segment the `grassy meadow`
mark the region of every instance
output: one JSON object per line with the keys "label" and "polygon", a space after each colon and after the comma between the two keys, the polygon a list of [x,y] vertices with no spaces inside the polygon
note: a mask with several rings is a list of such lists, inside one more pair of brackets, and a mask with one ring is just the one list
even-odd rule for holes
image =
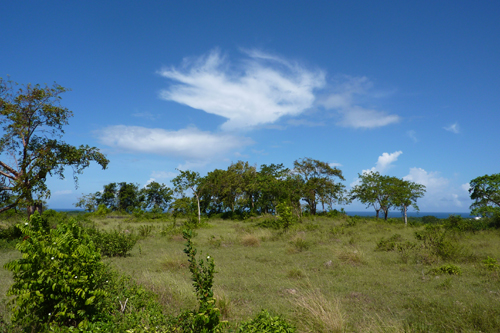
{"label": "grassy meadow", "polygon": [[[236,328],[238,322],[252,318],[262,309],[281,315],[297,327],[299,332],[500,332],[500,270],[496,261],[500,261],[500,229],[494,229],[472,232],[434,230],[417,223],[405,227],[401,220],[392,219],[388,222],[367,218],[340,216],[336,218],[311,217],[294,224],[286,231],[259,226],[265,217],[240,221],[212,219],[195,230],[194,244],[198,250],[198,256],[212,256],[215,260],[214,292],[224,320],[229,322],[228,332]],[[182,234],[182,220],[142,220],[127,216],[91,217],[97,228],[139,235],[139,240],[128,256],[103,259],[122,273],[128,275],[156,294],[166,313],[177,314],[196,305]],[[4,299],[0,305],[0,314],[5,318],[9,317],[5,294],[12,281],[11,274],[2,267],[6,262],[19,257],[19,253],[4,242],[0,254],[0,293]],[[12,222],[2,221],[3,227]]]}

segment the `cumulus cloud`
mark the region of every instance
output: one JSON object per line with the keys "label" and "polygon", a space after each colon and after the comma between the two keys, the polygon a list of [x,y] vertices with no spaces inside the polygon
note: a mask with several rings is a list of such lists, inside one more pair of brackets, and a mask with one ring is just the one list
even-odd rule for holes
{"label": "cumulus cloud", "polygon": [[448,131],[457,134],[461,133],[460,132],[460,127],[458,123],[456,121],[455,123],[450,125],[451,126],[443,127],[446,131]]}
{"label": "cumulus cloud", "polygon": [[437,172],[428,172],[422,168],[418,168],[414,167],[415,168],[410,168],[410,173],[402,179],[406,180],[421,184],[426,186],[428,190],[431,189],[439,189],[445,187],[449,182],[448,180],[442,177],[439,177]]}
{"label": "cumulus cloud", "polygon": [[333,93],[323,99],[318,103],[328,109],[332,109],[337,111],[341,117],[337,124],[341,126],[356,128],[373,128],[380,127],[399,122],[401,118],[397,115],[389,114],[386,112],[360,106],[356,101],[356,96],[364,96],[368,95],[368,91],[373,85],[367,77],[353,77],[345,76],[343,82],[336,86]]}
{"label": "cumulus cloud", "polygon": [[[398,158],[403,152],[401,151],[395,151],[397,152],[389,153],[385,152],[380,156],[379,156],[375,166],[369,169],[362,170],[362,174],[368,173],[375,172],[383,173],[392,166],[392,163],[396,162]],[[356,178],[350,185],[351,188],[355,186],[360,184],[360,179]]]}
{"label": "cumulus cloud", "polygon": [[97,132],[98,137],[101,143],[119,150],[128,152],[178,156],[190,160],[206,160],[243,147],[252,143],[251,139],[224,133],[214,133],[202,131],[195,128],[190,128],[172,131],[156,128],[148,128],[136,126],[130,126],[119,125],[107,127]]}
{"label": "cumulus cloud", "polygon": [[363,173],[373,172],[377,172],[382,173],[391,167],[391,164],[397,161],[398,157],[402,154],[402,151],[397,151],[389,154],[388,152],[384,152],[381,156],[379,156],[375,167],[371,167],[373,168],[367,170],[363,170]]}
{"label": "cumulus cloud", "polygon": [[410,168],[409,174],[403,178],[403,179],[424,185],[426,186],[426,192],[424,197],[418,203],[421,208],[425,206],[427,211],[438,210],[443,210],[443,207],[449,210],[453,210],[457,208],[466,209],[470,204],[470,198],[463,190],[467,190],[468,184],[463,184],[459,186],[455,185],[448,179],[440,176],[438,172],[429,172],[421,168],[415,168]]}
{"label": "cumulus cloud", "polygon": [[224,130],[247,129],[260,125],[273,123],[283,116],[297,116],[312,106],[315,100],[314,90],[325,86],[325,74],[319,70],[309,70],[298,64],[290,62],[282,58],[257,51],[247,51],[247,59],[233,66],[218,50],[214,50],[207,55],[197,58],[184,60],[181,66],[162,69],[159,74],[173,81],[169,87],[161,92],[161,98],[183,104],[228,119],[222,126]]}

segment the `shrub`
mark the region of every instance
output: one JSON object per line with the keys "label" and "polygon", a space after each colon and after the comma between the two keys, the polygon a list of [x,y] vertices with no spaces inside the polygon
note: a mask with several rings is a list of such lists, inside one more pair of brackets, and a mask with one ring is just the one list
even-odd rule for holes
{"label": "shrub", "polygon": [[423,249],[431,252],[441,258],[447,260],[456,259],[460,257],[466,256],[466,254],[463,247],[456,243],[451,241],[448,236],[446,229],[439,225],[426,225],[424,230],[415,232],[416,239],[422,241]]}
{"label": "shrub", "polygon": [[296,332],[295,327],[289,323],[280,316],[272,316],[268,311],[263,309],[255,318],[247,322],[242,322],[238,328],[238,332],[243,333],[292,333]]}
{"label": "shrub", "polygon": [[13,272],[14,283],[7,293],[14,296],[12,311],[12,322],[22,324],[23,328],[36,331],[43,323],[54,323],[65,326],[76,326],[85,327],[89,321],[96,321],[105,316],[104,305],[108,294],[105,290],[106,283],[109,279],[104,264],[100,262],[100,254],[87,233],[72,219],[58,225],[57,229],[48,229],[43,226],[43,220],[39,214],[35,213],[29,220],[17,226],[25,236],[17,243],[16,247],[22,254],[22,258],[5,264],[5,268]]}
{"label": "shrub", "polygon": [[442,274],[457,275],[461,275],[462,273],[461,268],[458,266],[451,264],[447,264],[436,268],[431,269],[429,272],[431,274],[438,275]]}
{"label": "shrub", "polygon": [[401,235],[399,234],[395,234],[393,235],[387,239],[382,238],[377,244],[375,250],[376,251],[394,251],[396,248],[397,243],[401,242],[403,240]]}
{"label": "shrub", "polygon": [[499,268],[500,268],[500,266],[495,258],[488,257],[482,261],[483,265],[489,270],[495,270]]}
{"label": "shrub", "polygon": [[89,234],[95,244],[100,250],[102,255],[110,257],[118,256],[123,257],[127,256],[132,249],[135,245],[138,239],[135,235],[130,232],[126,231],[121,232],[117,230],[109,231],[109,232],[96,229],[97,228],[91,228],[87,230]]}

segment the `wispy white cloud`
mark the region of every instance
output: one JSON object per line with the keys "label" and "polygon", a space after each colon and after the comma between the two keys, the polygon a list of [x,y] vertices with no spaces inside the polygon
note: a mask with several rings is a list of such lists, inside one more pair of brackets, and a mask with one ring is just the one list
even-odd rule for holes
{"label": "wispy white cloud", "polygon": [[215,133],[201,131],[195,128],[189,128],[176,131],[169,131],[157,128],[148,128],[136,126],[130,126],[119,125],[106,127],[96,133],[101,143],[121,151],[137,153],[143,153],[178,156],[190,160],[210,160],[228,152],[242,148],[253,143],[250,139],[225,133]]}
{"label": "wispy white cloud", "polygon": [[151,173],[151,177],[155,179],[157,178],[162,179],[167,179],[176,177],[178,174],[179,173],[168,171],[154,171]]}
{"label": "wispy white cloud", "polygon": [[290,125],[293,126],[303,126],[312,127],[325,126],[325,123],[321,122],[315,122],[304,119],[290,119],[286,122]]}
{"label": "wispy white cloud", "polygon": [[66,195],[74,193],[71,191],[73,190],[58,190],[60,191],[56,191],[52,194],[56,196],[61,195]]}
{"label": "wispy white cloud", "polygon": [[330,165],[328,166],[333,167],[341,167],[342,165],[342,164],[334,162],[328,164]]}
{"label": "wispy white cloud", "polygon": [[415,143],[418,142],[417,136],[416,135],[416,131],[413,130],[409,130],[408,132],[407,130],[407,134]]}
{"label": "wispy white cloud", "polygon": [[133,117],[149,119],[147,120],[156,120],[161,117],[157,114],[153,114],[149,112],[137,112],[132,114]]}
{"label": "wispy white cloud", "polygon": [[456,121],[455,123],[450,125],[451,126],[443,127],[446,131],[448,131],[457,134],[461,133],[460,132],[460,127],[458,123]]}
{"label": "wispy white cloud", "polygon": [[184,59],[182,66],[162,69],[159,74],[174,81],[169,87],[161,92],[161,98],[176,102],[228,119],[222,126],[223,130],[248,129],[260,125],[273,123],[283,116],[297,116],[312,106],[315,100],[314,90],[325,86],[325,73],[320,70],[309,70],[296,63],[290,62],[282,58],[254,50],[245,52],[249,58],[233,66],[218,50],[214,50],[207,55],[192,59]]}
{"label": "wispy white cloud", "polygon": [[355,77],[345,76],[343,82],[335,86],[334,92],[318,103],[327,109],[336,110],[340,115],[340,119],[337,124],[344,127],[361,128],[373,128],[380,127],[399,122],[401,118],[397,115],[389,114],[386,112],[360,106],[355,97],[368,95],[368,91],[373,85],[369,79],[365,77]]}

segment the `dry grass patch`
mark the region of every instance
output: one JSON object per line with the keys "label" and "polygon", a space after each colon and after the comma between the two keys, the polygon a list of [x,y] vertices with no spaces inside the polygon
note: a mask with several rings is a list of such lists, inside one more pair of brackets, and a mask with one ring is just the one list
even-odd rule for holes
{"label": "dry grass patch", "polygon": [[305,292],[293,300],[293,302],[297,309],[297,314],[299,330],[302,332],[333,332],[343,332],[345,328],[346,315],[341,311],[340,302],[337,298],[328,299],[317,289],[312,289]]}
{"label": "dry grass patch", "polygon": [[356,266],[366,263],[363,252],[358,249],[344,249],[344,250],[338,253],[338,258],[342,263],[351,265]]}
{"label": "dry grass patch", "polygon": [[260,240],[255,235],[249,234],[247,234],[243,236],[241,240],[241,244],[245,246],[255,247],[259,247],[260,245]]}

